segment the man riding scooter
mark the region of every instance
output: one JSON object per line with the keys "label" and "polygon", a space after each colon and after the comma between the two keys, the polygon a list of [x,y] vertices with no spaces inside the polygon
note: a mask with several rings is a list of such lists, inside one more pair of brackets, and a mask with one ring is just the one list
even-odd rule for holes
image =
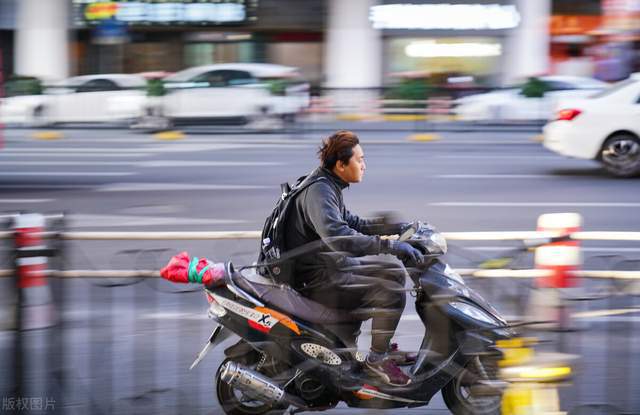
{"label": "man riding scooter", "polygon": [[[297,195],[286,218],[285,249],[289,250],[321,241],[319,250],[295,258],[292,286],[305,296],[328,307],[351,313],[359,320],[372,319],[372,340],[370,352],[366,360],[366,368],[386,383],[396,386],[408,385],[412,380],[397,365],[414,363],[416,355],[400,351],[390,341],[397,327],[405,305],[404,283],[406,271],[401,264],[352,258],[369,255],[390,254],[419,264],[422,260],[421,252],[407,243],[383,238],[379,236],[400,234],[406,224],[388,225],[382,219],[365,220],[349,212],[344,205],[342,191],[352,183],[358,183],[362,180],[366,167],[363,150],[356,135],[349,131],[338,131],[323,141],[318,153],[321,165],[304,180],[313,181]],[[345,269],[358,268],[357,273]],[[326,266],[330,261],[335,266]]]}

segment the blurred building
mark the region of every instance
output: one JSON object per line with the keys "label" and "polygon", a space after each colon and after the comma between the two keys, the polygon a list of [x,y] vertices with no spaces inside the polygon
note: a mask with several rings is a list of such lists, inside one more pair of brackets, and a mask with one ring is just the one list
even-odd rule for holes
{"label": "blurred building", "polygon": [[[225,62],[270,62],[299,67],[309,79],[320,81],[322,70],[325,2],[315,0],[233,0],[201,1],[179,0],[170,2],[150,0],[132,1],[58,0],[0,0],[0,44],[6,64],[2,71],[6,74],[19,73],[40,76],[47,78],[59,78],[72,74],[123,72],[174,71],[192,66]],[[67,68],[60,64],[56,70],[50,56],[52,48],[69,62]],[[22,49],[29,49],[40,54],[42,63],[30,64],[28,58],[22,55]],[[43,19],[67,35],[66,41],[42,30],[47,26]],[[21,39],[28,39],[30,46],[22,48]]]}
{"label": "blurred building", "polygon": [[269,62],[299,67],[304,76],[315,85],[339,89],[374,89],[386,84],[393,74],[421,73],[459,79],[470,79],[488,85],[498,85],[528,76],[549,73],[595,75],[608,80],[617,79],[636,69],[636,34],[640,25],[639,0],[413,0],[409,3],[395,0],[212,0],[0,0],[0,48],[4,75],[15,73],[53,79],[75,74],[122,72],[176,71],[190,66],[226,62]]}

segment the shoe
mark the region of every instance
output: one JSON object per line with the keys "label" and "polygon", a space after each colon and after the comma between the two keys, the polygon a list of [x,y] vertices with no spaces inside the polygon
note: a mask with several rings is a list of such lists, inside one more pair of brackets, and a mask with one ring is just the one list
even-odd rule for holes
{"label": "shoe", "polygon": [[400,351],[397,343],[391,343],[387,354],[397,365],[402,366],[406,366],[411,365],[416,362],[417,358],[417,353]]}
{"label": "shoe", "polygon": [[369,355],[365,362],[366,368],[381,379],[385,383],[392,386],[405,386],[411,383],[411,378],[405,374],[389,356],[385,355],[377,359],[373,359]]}

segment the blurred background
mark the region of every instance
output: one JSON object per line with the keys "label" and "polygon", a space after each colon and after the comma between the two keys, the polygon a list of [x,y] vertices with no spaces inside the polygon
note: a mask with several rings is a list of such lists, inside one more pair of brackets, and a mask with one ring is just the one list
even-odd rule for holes
{"label": "blurred background", "polygon": [[[396,2],[389,0],[0,0],[0,359],[1,412],[221,414],[212,381],[227,344],[217,347],[194,372],[187,369],[213,329],[204,296],[198,287],[177,287],[157,278],[157,271],[180,250],[219,262],[250,264],[257,259],[258,232],[279,196],[279,186],[313,170],[320,140],[340,128],[358,133],[368,161],[364,182],[344,192],[348,208],[364,217],[390,212],[405,220],[427,220],[450,237],[447,262],[511,321],[550,320],[553,324],[524,333],[538,339],[541,350],[577,357],[572,378],[559,385],[558,412],[573,414],[640,414],[640,284],[640,194],[637,181],[640,165],[640,0],[465,0]],[[560,276],[551,284],[537,277],[550,266],[526,242],[537,229],[563,234],[585,231],[569,243],[573,253],[552,262]],[[406,349],[418,348],[424,331],[410,298],[395,339]],[[438,395],[428,407],[392,411],[400,413],[449,413]],[[379,413],[338,406],[328,414]],[[540,215],[570,212],[551,227]],[[358,344],[366,351],[370,336],[366,325]]]}

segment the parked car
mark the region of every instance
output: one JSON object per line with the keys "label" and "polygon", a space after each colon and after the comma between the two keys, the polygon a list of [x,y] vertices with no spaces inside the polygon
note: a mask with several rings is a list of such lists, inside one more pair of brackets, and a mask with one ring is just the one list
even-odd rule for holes
{"label": "parked car", "polygon": [[2,99],[0,103],[0,121],[4,123],[34,126],[40,126],[59,123],[117,122],[127,122],[137,119],[142,115],[146,100],[146,81],[142,76],[126,74],[99,74],[73,77],[46,87],[42,94],[15,96]]}
{"label": "parked car", "polygon": [[640,175],[640,75],[635,75],[589,98],[559,101],[555,119],[544,126],[544,146],[553,151],[566,156],[585,159],[592,159],[601,162],[606,170],[612,174],[621,177],[630,177]]}
{"label": "parked car", "polygon": [[160,101],[162,116],[174,123],[178,122],[182,123],[208,121],[238,121],[243,123],[266,118],[273,118],[291,120],[303,109],[309,105],[309,85],[303,81],[296,68],[272,64],[242,63],[244,64],[215,64],[186,69],[164,78],[165,94]]}
{"label": "parked car", "polygon": [[460,120],[471,121],[500,121],[547,120],[552,117],[554,107],[559,99],[586,97],[607,88],[609,84],[592,78],[573,76],[545,76],[537,78],[546,86],[542,97],[533,97],[527,96],[526,84],[482,94],[472,95],[456,100],[454,112]]}

